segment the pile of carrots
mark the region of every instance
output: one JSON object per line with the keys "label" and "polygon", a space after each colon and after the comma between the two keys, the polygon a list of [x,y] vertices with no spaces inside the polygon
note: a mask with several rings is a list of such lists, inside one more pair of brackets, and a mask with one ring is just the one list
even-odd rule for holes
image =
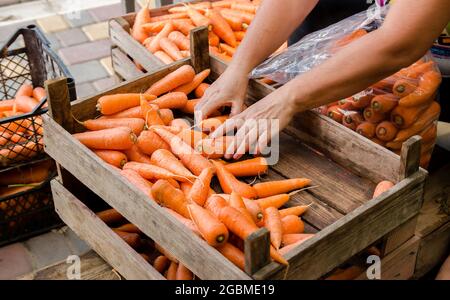
{"label": "pile of carrots", "polygon": [[45,90],[41,87],[34,88],[29,84],[25,83],[17,91],[14,99],[0,101],[0,166],[8,166],[18,162],[30,159],[43,151],[42,134],[43,136],[42,117],[38,116],[20,119],[12,122],[2,122],[2,119],[23,115],[32,112],[46,96]]}
{"label": "pile of carrots", "polygon": [[167,15],[157,16],[152,16],[148,6],[144,6],[137,14],[131,33],[132,37],[144,46],[164,63],[169,64],[173,62],[189,56],[190,41],[189,38],[190,31],[196,27],[205,26],[209,27],[209,42],[211,54],[216,56],[226,61],[230,61],[240,43],[244,38],[247,28],[254,18],[257,9],[261,2],[256,0],[225,0],[212,2],[206,1],[193,4],[176,6],[169,9]]}
{"label": "pile of carrots", "polygon": [[[75,138],[93,151],[137,188],[146,194],[148,198],[166,208],[166,211],[207,242],[240,268],[244,270],[243,259],[243,240],[263,226],[269,229],[271,244],[270,254],[273,260],[284,265],[289,264],[284,257],[288,251],[312,236],[304,233],[304,224],[300,217],[307,211],[308,206],[300,206],[283,208],[293,194],[312,184],[310,179],[299,178],[270,182],[264,182],[251,185],[240,178],[259,176],[268,172],[268,165],[264,157],[256,157],[234,162],[226,162],[222,160],[230,136],[212,140],[206,135],[226,120],[227,116],[218,111],[215,117],[203,121],[200,125],[200,130],[193,130],[187,119],[174,118],[174,114],[192,115],[197,100],[187,100],[191,97],[201,97],[205,90],[209,85],[203,82],[209,75],[209,69],[196,74],[192,66],[184,65],[153,84],[144,94],[118,94],[104,96],[98,99],[97,108],[102,116],[96,119],[79,121],[88,131],[74,134]],[[213,189],[212,181],[216,176],[220,185],[221,193]]]}
{"label": "pile of carrots", "polygon": [[[349,98],[340,100],[319,108],[319,112],[355,131],[374,142],[387,148],[400,155],[402,145],[406,140],[415,135],[420,135],[422,139],[421,166],[427,168],[429,164],[437,137],[437,123],[440,113],[440,105],[435,101],[437,92],[441,81],[441,76],[435,63],[430,60],[422,59],[412,65],[373,85],[364,91]],[[353,34],[351,41],[362,35]]]}

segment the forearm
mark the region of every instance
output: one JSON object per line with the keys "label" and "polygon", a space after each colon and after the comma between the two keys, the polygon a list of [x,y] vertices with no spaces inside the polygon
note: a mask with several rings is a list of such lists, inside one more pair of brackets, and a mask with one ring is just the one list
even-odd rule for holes
{"label": "forearm", "polygon": [[290,35],[304,20],[319,0],[265,0],[258,10],[256,17],[247,31],[246,37],[240,45],[229,67],[243,74],[247,74],[255,67],[275,51],[287,40]]}

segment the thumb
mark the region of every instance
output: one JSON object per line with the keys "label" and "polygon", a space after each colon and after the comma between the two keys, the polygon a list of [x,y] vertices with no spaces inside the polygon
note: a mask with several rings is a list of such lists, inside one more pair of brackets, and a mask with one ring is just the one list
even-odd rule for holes
{"label": "thumb", "polygon": [[243,111],[243,104],[239,101],[234,101],[232,104],[230,115],[230,117],[233,117],[239,114]]}

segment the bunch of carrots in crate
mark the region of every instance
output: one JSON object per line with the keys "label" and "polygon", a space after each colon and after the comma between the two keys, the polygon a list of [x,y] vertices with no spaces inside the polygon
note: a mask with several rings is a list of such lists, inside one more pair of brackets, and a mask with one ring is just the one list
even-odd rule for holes
{"label": "bunch of carrots in crate", "polygon": [[[285,265],[289,263],[283,257],[289,250],[312,236],[304,233],[304,224],[300,217],[307,210],[309,206],[298,206],[283,208],[293,194],[312,184],[310,179],[298,178],[250,185],[241,178],[258,176],[268,172],[268,164],[262,156],[234,162],[226,162],[221,160],[232,137],[224,137],[213,140],[206,135],[223,123],[229,117],[217,111],[216,116],[205,120],[198,126],[200,130],[193,130],[188,120],[173,117],[174,113],[193,114],[198,99],[189,100],[189,96],[201,97],[209,85],[203,82],[209,75],[210,70],[205,70],[197,74],[190,65],[184,65],[153,84],[144,94],[117,94],[103,96],[98,99],[97,107],[102,116],[98,118],[80,122],[88,131],[74,134],[75,138],[92,150],[102,159],[113,166],[121,174],[151,199],[167,209],[169,213],[206,241],[243,270],[243,240],[263,226],[269,229],[271,244],[270,253],[273,260]],[[217,177],[223,194],[213,190],[211,182],[213,177]]]}
{"label": "bunch of carrots in crate", "polygon": [[230,61],[240,43],[243,39],[247,28],[254,18],[257,9],[261,1],[239,0],[232,1],[228,0],[212,2],[206,1],[193,4],[178,6],[168,9],[169,14],[160,16],[151,16],[148,6],[144,6],[137,14],[131,33],[132,36],[163,62],[167,64],[171,63],[189,56],[190,41],[189,36],[191,30],[200,26],[207,26],[209,29],[209,42],[211,54],[216,56],[226,61]]}
{"label": "bunch of carrots in crate", "polygon": [[[377,83],[365,90],[353,96],[319,108],[320,113],[328,116],[334,120],[400,155],[402,145],[406,140],[415,135],[420,135],[422,138],[421,167],[428,168],[437,135],[437,123],[440,113],[440,104],[435,101],[438,89],[441,82],[441,76],[433,60],[422,59],[412,65]],[[338,41],[337,45],[344,46],[366,34],[364,30],[360,29],[342,40]]]}
{"label": "bunch of carrots in crate", "polygon": [[26,160],[35,156],[43,150],[42,137],[43,132],[42,123],[42,119],[40,116],[26,117],[8,123],[1,120],[12,117],[18,117],[34,111],[46,96],[45,90],[41,87],[33,88],[30,84],[24,83],[17,91],[14,99],[0,101],[0,165],[5,166],[13,164],[20,161]]}

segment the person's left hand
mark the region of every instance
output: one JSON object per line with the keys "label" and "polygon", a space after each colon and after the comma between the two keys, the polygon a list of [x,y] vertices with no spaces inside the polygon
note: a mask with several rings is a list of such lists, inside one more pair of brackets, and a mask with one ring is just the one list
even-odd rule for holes
{"label": "person's left hand", "polygon": [[254,154],[261,153],[267,146],[272,138],[288,125],[296,112],[294,106],[287,96],[277,90],[254,104],[243,112],[229,119],[212,133],[210,137],[214,139],[218,138],[236,129],[238,129],[233,140],[227,148],[225,155],[225,159],[238,159],[250,150]]}

